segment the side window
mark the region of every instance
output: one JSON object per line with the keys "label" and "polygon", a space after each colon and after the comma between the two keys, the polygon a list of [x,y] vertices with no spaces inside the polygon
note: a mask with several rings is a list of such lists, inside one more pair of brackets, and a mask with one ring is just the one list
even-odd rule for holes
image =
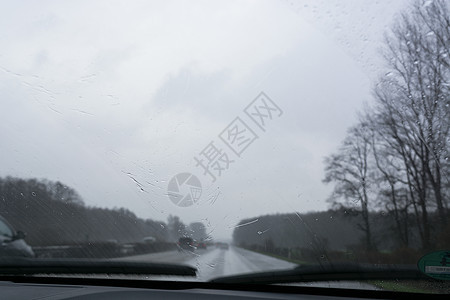
{"label": "side window", "polygon": [[1,220],[0,221],[0,235],[3,236],[12,237],[13,235],[12,229],[5,223]]}

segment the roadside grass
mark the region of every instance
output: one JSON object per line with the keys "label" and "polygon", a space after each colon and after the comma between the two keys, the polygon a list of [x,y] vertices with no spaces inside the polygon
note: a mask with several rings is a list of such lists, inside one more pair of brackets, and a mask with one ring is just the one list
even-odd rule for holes
{"label": "roadside grass", "polygon": [[372,280],[374,281],[368,281],[368,283],[376,286],[384,290],[392,291],[397,292],[422,293],[428,294],[431,293],[441,293],[443,292],[435,287],[425,288],[426,283],[422,282],[416,282],[404,281],[400,282],[390,281]]}
{"label": "roadside grass", "polygon": [[[369,280],[367,281],[361,281],[387,291],[401,292],[416,293],[425,294],[436,293],[434,294],[450,293],[450,288],[447,284],[447,286],[439,284],[430,284],[430,282],[424,281],[405,281],[397,282],[393,280],[385,281],[387,280]],[[310,265],[313,263],[306,261],[286,258],[286,257],[261,251],[247,249],[243,248],[243,249],[261,254],[296,264],[306,265]]]}
{"label": "roadside grass", "polygon": [[430,291],[428,290],[410,286],[406,284],[396,283],[398,282],[388,281],[375,280],[366,282],[384,290],[398,292],[421,293],[430,293]]}

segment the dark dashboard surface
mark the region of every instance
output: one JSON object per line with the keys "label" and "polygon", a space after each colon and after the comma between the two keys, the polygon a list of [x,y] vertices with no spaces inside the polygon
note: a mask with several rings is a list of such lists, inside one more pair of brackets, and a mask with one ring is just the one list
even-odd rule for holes
{"label": "dark dashboard surface", "polygon": [[92,299],[96,300],[105,299],[195,299],[260,299],[343,299],[338,297],[306,295],[271,293],[246,291],[208,290],[199,289],[177,290],[144,289],[138,288],[109,287],[95,286],[46,285],[44,284],[28,284],[22,283],[2,282],[0,285],[0,294],[2,299]]}
{"label": "dark dashboard surface", "polygon": [[220,285],[214,285],[199,283],[167,282],[161,283],[126,280],[116,281],[108,281],[106,285],[102,285],[102,280],[90,285],[88,281],[81,279],[52,279],[47,281],[35,277],[27,280],[23,278],[8,280],[4,278],[0,279],[0,299],[95,299],[129,299],[194,299],[198,300],[205,299],[315,299],[319,300],[338,299],[389,299],[440,298],[444,299],[449,295],[428,295],[408,293],[397,293],[381,291],[364,291],[322,288],[306,288],[287,286],[260,286],[252,285],[246,286]]}

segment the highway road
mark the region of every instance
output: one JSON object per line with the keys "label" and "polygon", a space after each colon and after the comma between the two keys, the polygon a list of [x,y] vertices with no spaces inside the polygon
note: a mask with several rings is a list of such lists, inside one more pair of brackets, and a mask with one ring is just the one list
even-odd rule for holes
{"label": "highway road", "polygon": [[121,260],[141,261],[152,262],[165,262],[175,264],[179,264],[190,265],[197,268],[198,272],[197,280],[206,281],[218,277],[239,274],[281,269],[292,268],[295,264],[239,248],[231,246],[228,250],[211,247],[208,249],[198,249],[194,251],[171,251],[141,255],[133,256],[125,258],[121,258]]}
{"label": "highway road", "polygon": [[[288,269],[296,266],[295,264],[233,246],[230,246],[228,250],[211,247],[206,250],[200,249],[191,252],[187,251],[171,251],[141,255],[120,258],[120,260],[153,262],[165,262],[175,264],[179,264],[190,265],[197,268],[198,271],[196,280],[203,281],[207,281],[218,277],[248,273],[276,270]],[[348,288],[359,289],[377,289],[373,286],[368,284],[357,282],[321,282],[317,283],[302,283],[303,286],[326,287]],[[173,278],[151,278],[153,279],[174,280]],[[183,277],[181,280],[190,280],[190,278]]]}

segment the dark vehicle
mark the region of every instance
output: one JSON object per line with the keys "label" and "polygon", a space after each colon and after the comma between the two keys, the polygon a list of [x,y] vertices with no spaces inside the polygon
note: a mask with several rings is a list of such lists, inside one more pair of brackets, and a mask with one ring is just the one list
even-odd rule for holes
{"label": "dark vehicle", "polygon": [[16,257],[35,257],[34,253],[31,247],[24,241],[25,235],[22,231],[15,231],[11,225],[2,217],[0,215],[0,257],[9,257],[13,256]]}
{"label": "dark vehicle", "polygon": [[183,237],[179,239],[178,243],[178,247],[179,251],[186,250],[192,251],[195,250],[194,242],[192,238],[187,237]]}

